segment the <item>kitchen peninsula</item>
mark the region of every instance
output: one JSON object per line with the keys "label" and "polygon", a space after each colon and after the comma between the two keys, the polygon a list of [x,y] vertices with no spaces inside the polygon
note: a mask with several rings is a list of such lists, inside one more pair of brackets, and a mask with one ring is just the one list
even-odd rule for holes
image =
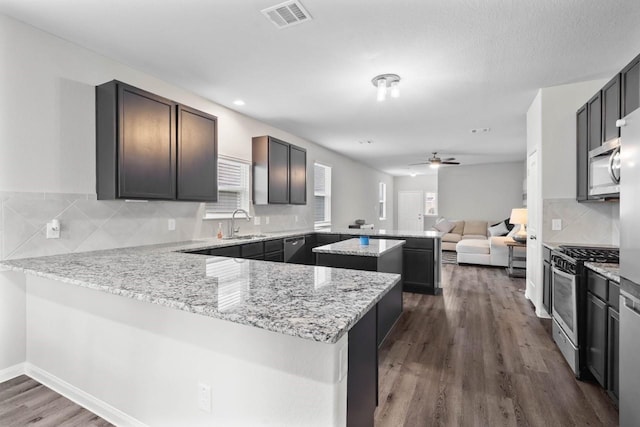
{"label": "kitchen peninsula", "polygon": [[[69,254],[1,262],[1,266],[18,272],[2,272],[25,289],[26,299],[25,340],[27,373],[45,384],[61,388],[79,403],[119,425],[193,425],[352,425],[353,414],[359,410],[358,396],[348,396],[347,381],[357,381],[360,352],[350,351],[352,344],[376,352],[375,304],[400,281],[400,275],[179,253],[210,242],[190,242],[186,243]],[[373,419],[372,412],[364,420]]]}

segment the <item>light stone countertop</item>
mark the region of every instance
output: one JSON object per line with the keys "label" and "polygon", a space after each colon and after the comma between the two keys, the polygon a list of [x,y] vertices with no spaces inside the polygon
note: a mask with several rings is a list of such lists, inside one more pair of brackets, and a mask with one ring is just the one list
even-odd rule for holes
{"label": "light stone countertop", "polygon": [[0,266],[14,270],[121,296],[280,333],[320,342],[335,343],[400,280],[400,275],[393,274],[310,266],[188,254],[178,252],[203,247],[224,246],[256,241],[221,241],[209,239],[200,241],[59,255],[44,257],[0,261]]}
{"label": "light stone countertop", "polygon": [[615,282],[620,283],[620,273],[619,264],[607,263],[584,262],[584,266],[596,272]]}
{"label": "light stone countertop", "polygon": [[314,248],[313,252],[319,253],[357,256],[378,257],[396,248],[400,248],[405,244],[405,240],[377,239],[369,239],[369,245],[361,245],[359,239],[354,238],[352,239],[346,240],[318,247]]}

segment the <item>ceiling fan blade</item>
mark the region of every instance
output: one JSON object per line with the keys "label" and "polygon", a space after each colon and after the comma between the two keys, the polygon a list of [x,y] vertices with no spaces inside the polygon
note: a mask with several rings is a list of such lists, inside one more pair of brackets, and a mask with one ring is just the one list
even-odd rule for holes
{"label": "ceiling fan blade", "polygon": [[461,163],[459,162],[447,161],[443,161],[442,164],[453,165],[458,165]]}
{"label": "ceiling fan blade", "polygon": [[431,163],[429,162],[421,162],[423,163],[419,163],[409,164],[408,166],[426,165],[428,165]]}
{"label": "ceiling fan blade", "polygon": [[449,157],[451,158],[443,158],[442,161],[444,162],[448,161],[452,161],[457,160],[453,157]]}

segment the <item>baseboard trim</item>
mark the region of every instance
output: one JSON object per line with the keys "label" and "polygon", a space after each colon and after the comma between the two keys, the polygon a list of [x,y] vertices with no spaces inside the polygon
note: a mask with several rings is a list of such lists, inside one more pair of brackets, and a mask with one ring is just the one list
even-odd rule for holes
{"label": "baseboard trim", "polygon": [[23,367],[24,373],[46,386],[79,405],[94,413],[109,422],[117,426],[147,427],[147,425],[103,401],[55,376],[25,361]]}
{"label": "baseboard trim", "polygon": [[0,370],[0,383],[4,382],[19,376],[25,374],[25,363],[23,362],[4,369]]}

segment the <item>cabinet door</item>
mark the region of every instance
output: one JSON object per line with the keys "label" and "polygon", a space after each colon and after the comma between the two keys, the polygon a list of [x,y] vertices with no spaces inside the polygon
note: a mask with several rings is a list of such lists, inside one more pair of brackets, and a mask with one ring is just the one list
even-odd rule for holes
{"label": "cabinet door", "polygon": [[118,198],[166,199],[175,199],[176,191],[175,187],[176,175],[175,161],[176,151],[175,105],[173,102],[127,85],[118,84],[119,124],[118,171]]}
{"label": "cabinet door", "polygon": [[587,351],[587,366],[596,379],[603,387],[607,387],[606,380],[606,357],[607,335],[607,320],[608,316],[606,303],[594,295],[590,292],[587,292],[587,335],[586,341]]}
{"label": "cabinet door", "polygon": [[602,130],[603,136],[602,141],[605,142],[620,136],[620,130],[616,125],[616,121],[621,118],[621,93],[620,74],[617,74],[613,79],[606,84],[602,90]]}
{"label": "cabinet door", "polygon": [[272,253],[268,253],[264,255],[264,260],[266,261],[279,262],[283,262],[284,260],[283,252],[274,252]]}
{"label": "cabinet door", "polygon": [[600,90],[595,96],[588,101],[588,131],[589,151],[599,147],[602,142],[602,115],[601,92]]}
{"label": "cabinet door", "polygon": [[294,146],[290,146],[290,185],[289,204],[298,204],[305,205],[307,200],[306,189],[306,150]]}
{"label": "cabinet door", "polygon": [[413,287],[424,287],[425,289],[434,287],[433,279],[434,275],[433,254],[433,250],[411,249],[403,249],[403,280],[405,285],[413,285]]}
{"label": "cabinet door", "polygon": [[289,203],[289,144],[270,137],[268,151],[268,203],[279,204],[285,204]]}
{"label": "cabinet door", "polygon": [[629,64],[622,70],[621,75],[622,97],[622,117],[624,117],[639,107],[640,107],[640,55]]}
{"label": "cabinet door", "polygon": [[589,188],[588,171],[589,166],[588,159],[589,144],[588,135],[588,125],[587,104],[586,104],[578,110],[576,114],[576,126],[577,164],[576,162],[577,170],[577,181],[576,197],[577,201],[584,201],[588,199],[588,186]]}
{"label": "cabinet door", "polygon": [[208,114],[182,106],[178,106],[177,176],[177,199],[182,200],[205,201],[217,201],[218,190],[217,185],[217,118]]}
{"label": "cabinet door", "polygon": [[608,391],[612,398],[617,401],[619,400],[619,319],[619,313],[610,307],[608,308],[608,347],[607,360],[608,358],[607,387]]}

